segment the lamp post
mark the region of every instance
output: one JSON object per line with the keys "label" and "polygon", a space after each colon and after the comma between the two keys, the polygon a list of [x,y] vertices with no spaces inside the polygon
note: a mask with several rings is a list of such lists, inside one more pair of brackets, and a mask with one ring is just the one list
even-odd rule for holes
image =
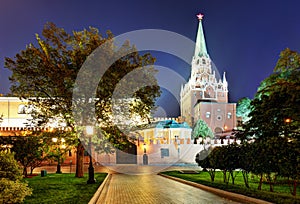
{"label": "lamp post", "polygon": [[94,130],[93,126],[86,126],[86,133],[89,137],[88,148],[89,156],[89,160],[88,175],[88,179],[87,184],[94,184],[96,182],[94,176],[94,169],[92,161],[92,151],[91,144],[92,146],[91,139],[91,138],[94,132]]}
{"label": "lamp post", "polygon": [[144,154],[146,154],[146,144],[144,142],[143,146],[144,150]]}
{"label": "lamp post", "polygon": [[285,118],[284,121],[286,125],[284,132],[285,137],[288,137],[289,132],[290,128],[291,118]]}
{"label": "lamp post", "polygon": [[175,138],[175,143],[177,143],[178,159],[181,157],[180,156],[180,143],[179,136],[176,135]]}

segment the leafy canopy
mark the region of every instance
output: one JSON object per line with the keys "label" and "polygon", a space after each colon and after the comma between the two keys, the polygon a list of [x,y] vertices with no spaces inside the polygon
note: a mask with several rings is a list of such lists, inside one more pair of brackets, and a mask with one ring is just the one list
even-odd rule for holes
{"label": "leafy canopy", "polygon": [[251,118],[246,126],[246,130],[249,135],[254,135],[257,137],[273,137],[285,135],[286,136],[297,138],[299,137],[300,105],[300,72],[299,68],[300,60],[300,54],[289,49],[287,49],[281,52],[280,57],[274,70],[274,73],[264,80],[262,82],[254,99],[251,103],[252,111],[249,115]]}
{"label": "leafy canopy", "polygon": [[192,134],[194,138],[198,138],[202,137],[203,138],[208,137],[212,138],[214,136],[212,131],[205,121],[204,121],[200,119],[196,122],[196,123],[193,129],[193,130]]}

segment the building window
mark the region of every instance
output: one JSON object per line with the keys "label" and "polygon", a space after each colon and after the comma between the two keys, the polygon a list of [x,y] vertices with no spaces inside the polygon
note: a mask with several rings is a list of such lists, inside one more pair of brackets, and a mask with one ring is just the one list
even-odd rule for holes
{"label": "building window", "polygon": [[206,112],[206,118],[210,118],[210,112]]}
{"label": "building window", "polygon": [[26,114],[26,109],[24,108],[26,108],[24,104],[20,104],[22,105],[19,105],[18,110],[18,114]]}
{"label": "building window", "polygon": [[215,118],[219,121],[221,121],[222,120],[222,116],[221,115],[217,115],[217,118]]}
{"label": "building window", "polygon": [[230,112],[228,112],[227,117],[229,119],[231,119],[232,115]]}
{"label": "building window", "polygon": [[168,157],[169,157],[169,149],[167,148],[161,148],[161,158]]}

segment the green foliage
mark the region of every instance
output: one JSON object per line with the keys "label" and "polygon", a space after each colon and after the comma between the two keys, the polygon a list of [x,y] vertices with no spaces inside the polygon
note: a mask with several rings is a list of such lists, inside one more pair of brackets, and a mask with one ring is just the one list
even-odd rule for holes
{"label": "green foliage", "polygon": [[249,119],[249,115],[251,111],[251,107],[250,102],[251,104],[251,99],[250,99],[246,97],[239,99],[238,103],[237,104],[236,111],[236,115],[237,117],[241,117],[243,123],[247,122],[250,118]]}
{"label": "green foliage", "polygon": [[[66,124],[74,129],[74,119],[72,113],[72,105],[77,102],[72,100],[73,90],[77,76],[83,63],[96,65],[91,56],[95,55],[94,50],[100,46],[105,44],[105,51],[101,59],[106,62],[115,55],[121,56],[105,73],[101,79],[96,92],[95,110],[97,114],[97,120],[105,124],[113,123],[110,120],[111,113],[112,97],[115,89],[120,80],[130,72],[140,67],[144,67],[143,75],[135,79],[142,81],[146,79],[152,80],[154,86],[148,86],[136,91],[133,97],[141,101],[132,105],[132,111],[139,114],[142,117],[146,117],[155,104],[155,98],[160,95],[159,87],[156,80],[153,76],[156,72],[152,66],[155,60],[150,54],[140,55],[133,46],[126,42],[121,47],[117,47],[113,44],[111,32],[107,31],[107,37],[103,37],[96,28],[90,27],[89,30],[75,31],[69,35],[63,28],[59,28],[51,22],[45,25],[42,33],[42,37],[36,35],[37,46],[30,44],[13,59],[9,58],[5,58],[5,66],[13,73],[10,79],[12,83],[11,90],[13,94],[20,97],[29,99],[34,106],[38,107],[38,111],[33,112],[34,120],[32,122],[43,124],[53,119],[61,118]],[[91,85],[94,81],[92,79],[95,74],[86,72],[86,90],[81,90],[83,98],[89,96]],[[129,81],[133,86],[140,83]],[[84,118],[84,122],[88,122],[90,118]],[[122,56],[122,54],[130,52],[128,55]],[[84,103],[88,103],[86,99]]]}
{"label": "green foliage", "polygon": [[20,180],[22,179],[22,173],[17,162],[14,158],[14,154],[2,151],[0,151],[0,203],[20,203],[24,200],[26,196],[31,195],[32,191],[30,188],[28,188],[26,183],[22,183]]}
{"label": "green foliage", "polygon": [[193,138],[200,138],[200,137],[204,138],[208,137],[212,138],[214,135],[212,131],[205,121],[204,121],[200,119],[199,119],[194,126],[192,134]]}
{"label": "green foliage", "polygon": [[[65,124],[70,127],[73,134],[73,139],[77,144],[77,163],[78,177],[83,176],[83,147],[80,142],[85,143],[84,136],[84,132],[81,127],[99,122],[99,126],[105,131],[111,129],[116,129],[116,125],[114,120],[112,107],[113,103],[112,97],[116,87],[123,77],[134,70],[144,67],[139,77],[135,77],[136,80],[122,82],[130,87],[133,87],[146,79],[150,82],[146,84],[152,84],[138,90],[130,96],[134,98],[133,102],[130,106],[130,113],[136,114],[142,118],[148,118],[150,111],[155,105],[155,98],[160,95],[160,90],[154,75],[156,71],[153,66],[155,59],[149,54],[141,55],[136,51],[135,47],[126,42],[122,45],[114,46],[113,35],[109,30],[106,36],[102,36],[96,28],[91,27],[87,30],[79,31],[75,31],[68,33],[62,28],[58,28],[54,23],[47,23],[44,28],[41,36],[36,35],[36,44],[29,44],[26,48],[16,55],[14,59],[8,58],[5,59],[5,67],[9,69],[12,73],[10,80],[12,85],[11,90],[14,95],[29,100],[29,104],[36,108],[32,111],[32,119],[31,124],[39,126],[44,125],[54,120],[58,120],[58,124]],[[103,70],[97,70],[82,72],[84,80],[80,85],[83,89],[76,93],[78,87],[74,88],[76,80],[82,66],[86,64],[95,69],[107,65],[108,62],[116,56],[119,58],[113,63],[100,79],[94,76]],[[107,131],[108,141],[114,141],[117,147],[119,142],[124,143],[127,139],[126,134],[111,134],[112,131]],[[99,52],[94,52],[102,44],[104,50],[97,58],[104,63],[99,64],[92,58]],[[91,96],[91,92],[96,92],[94,102],[90,102]],[[123,97],[127,90],[121,86],[120,92]],[[98,84],[95,90],[90,88]],[[91,110],[95,111],[96,117],[93,115]],[[73,100],[74,95],[79,100]],[[103,138],[94,137],[94,140]],[[76,124],[74,119],[78,119]],[[73,113],[76,109],[77,114]]]}
{"label": "green foliage", "polygon": [[204,150],[200,152],[196,155],[196,160],[195,160],[198,164],[200,166],[204,169],[210,174],[212,182],[214,179],[215,170],[218,169],[222,170],[224,175],[223,180],[224,182],[228,183],[231,176],[232,182],[234,185],[234,180],[236,175],[234,174],[234,170],[240,168],[240,164],[239,159],[240,148],[239,146],[235,144],[230,144],[232,145],[228,145],[219,147],[214,147],[213,149],[205,150]]}
{"label": "green foliage", "polygon": [[[287,49],[281,52],[280,57],[274,70],[274,73],[264,80],[262,82],[254,99],[251,104],[253,108],[253,110],[250,115],[251,119],[246,127],[246,130],[249,135],[255,135],[257,137],[276,137],[282,135],[296,138],[299,137],[300,117],[299,113],[300,111],[300,72],[299,68],[300,60],[300,54],[294,51]],[[286,119],[287,119],[291,120],[287,124]]]}
{"label": "green foliage", "polygon": [[47,159],[47,155],[44,154],[45,143],[43,141],[41,137],[37,136],[28,136],[24,137],[15,137],[11,138],[11,137],[6,138],[11,140],[9,142],[12,146],[11,151],[15,153],[15,158],[23,167],[23,174],[26,178],[27,174],[27,167],[31,167],[32,171],[33,169],[41,164],[41,162]]}
{"label": "green foliage", "polygon": [[240,148],[237,144],[231,144],[229,145],[222,146],[218,149],[220,150],[217,152],[216,158],[218,162],[217,164],[217,168],[223,171],[224,177],[224,182],[226,183],[230,182],[229,181],[231,177],[232,183],[233,185],[235,180],[236,174],[234,174],[234,170],[240,168],[240,162],[239,158]]}
{"label": "green foliage", "polygon": [[[254,100],[251,102],[252,110],[250,114],[251,119],[244,127],[245,131],[240,135],[244,138],[255,138],[255,141],[250,145],[252,161],[252,166],[248,166],[253,172],[261,175],[261,180],[259,185],[261,185],[264,173],[269,181],[271,191],[273,190],[272,183],[273,183],[271,175],[281,175],[291,179],[293,183],[297,184],[299,180],[300,146],[300,85],[300,53],[286,49],[280,53],[280,57],[272,74],[262,81]],[[296,185],[295,184],[291,192],[294,196],[296,192]]]}
{"label": "green foliage", "polygon": [[0,178],[5,178],[13,181],[20,180],[22,177],[22,173],[20,168],[17,162],[14,158],[14,154],[2,151],[0,151]]}
{"label": "green foliage", "polygon": [[76,141],[70,131],[65,131],[56,129],[52,129],[52,131],[48,132],[40,132],[35,134],[39,134],[40,142],[41,140],[43,145],[42,148],[42,157],[43,161],[48,159],[57,161],[62,159],[64,154],[69,151],[76,146]]}
{"label": "green foliage", "polygon": [[15,181],[4,178],[0,178],[0,203],[21,203],[24,201],[25,197],[30,195],[32,194],[32,190],[29,188],[27,183],[24,183],[18,180],[15,180]]}
{"label": "green foliage", "polygon": [[211,149],[211,148],[207,150],[205,149],[197,154],[195,159],[196,163],[206,171],[209,173],[210,177],[212,182],[214,182],[215,177],[215,173],[218,165],[219,159],[218,161],[217,157],[219,150],[219,148],[217,147],[213,149]]}

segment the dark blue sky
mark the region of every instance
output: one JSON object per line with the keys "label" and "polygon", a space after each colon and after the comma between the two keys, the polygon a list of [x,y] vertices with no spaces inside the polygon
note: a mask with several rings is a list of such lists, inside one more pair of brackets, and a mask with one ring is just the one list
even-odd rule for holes
{"label": "dark blue sky", "polygon": [[[132,0],[117,1],[87,0],[83,1],[75,0],[0,0],[0,93],[7,93],[9,89],[8,77],[10,74],[8,70],[4,69],[4,57],[12,57],[30,43],[34,41],[35,33],[41,33],[44,24],[49,21],[53,22],[68,31],[75,30],[81,30],[90,26],[97,27],[102,34],[109,29],[116,35],[139,29],[162,29],[175,32],[195,40],[198,23],[195,15],[200,12],[205,14],[203,22],[208,50],[210,55],[220,72],[226,71],[229,84],[230,100],[235,103],[241,97],[253,97],[261,80],[271,74],[279,55],[280,51],[288,47],[293,50],[300,51],[300,0],[294,0],[197,0],[154,0],[150,1]],[[179,72],[183,76],[188,77],[189,71],[183,63],[167,55],[160,55],[158,61],[162,65],[167,66]],[[178,115],[178,107],[173,109],[169,105],[165,107],[168,115],[173,116]],[[159,100],[160,105],[170,102],[170,98],[166,97]]]}

